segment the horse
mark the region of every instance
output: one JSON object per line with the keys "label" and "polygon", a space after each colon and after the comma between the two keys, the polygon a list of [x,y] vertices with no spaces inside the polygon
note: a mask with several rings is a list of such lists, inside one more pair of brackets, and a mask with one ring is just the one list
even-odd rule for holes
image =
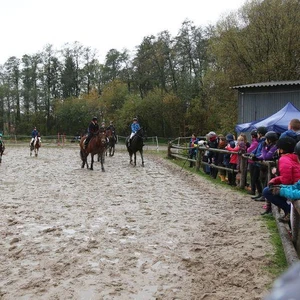
{"label": "horse", "polygon": [[0,144],[0,164],[2,161],[2,156],[4,152],[5,148],[5,145],[3,141],[1,139]]}
{"label": "horse", "polygon": [[[137,132],[132,138],[132,139],[129,146],[129,137],[126,138],[126,143],[127,151],[129,152],[130,160],[130,164],[134,163],[134,166],[136,166],[136,154],[139,150],[141,156],[142,164],[143,168],[144,166],[143,152],[144,140],[144,132],[142,128],[137,131]],[[134,160],[133,162],[132,156],[134,156]]]}
{"label": "horse", "polygon": [[82,161],[82,166],[80,167],[84,168],[85,163],[88,169],[89,167],[87,159],[88,155],[91,154],[91,163],[90,170],[93,170],[94,159],[94,155],[97,153],[101,164],[101,169],[103,172],[105,171],[104,166],[104,157],[107,145],[107,142],[106,133],[102,131],[98,130],[91,139],[88,144],[85,150],[84,147],[84,142],[86,138],[87,137],[82,137],[80,141],[80,154]]}
{"label": "horse", "polygon": [[39,148],[41,147],[41,138],[39,137],[35,137],[33,143],[30,143],[30,156],[32,156],[32,152],[33,150],[36,158],[38,155]]}
{"label": "horse", "polygon": [[110,157],[112,157],[113,156],[115,152],[115,148],[116,140],[114,133],[109,129],[105,132],[107,132],[108,144],[107,150],[106,153],[106,157],[108,152]]}

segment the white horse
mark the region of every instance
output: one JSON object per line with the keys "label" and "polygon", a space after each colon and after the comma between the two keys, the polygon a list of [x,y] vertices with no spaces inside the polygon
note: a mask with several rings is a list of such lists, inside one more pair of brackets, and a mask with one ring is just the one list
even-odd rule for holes
{"label": "white horse", "polygon": [[41,137],[37,137],[39,136],[35,137],[33,142],[34,143],[30,142],[30,156],[32,156],[32,152],[33,150],[36,158],[38,155],[39,148],[41,147]]}

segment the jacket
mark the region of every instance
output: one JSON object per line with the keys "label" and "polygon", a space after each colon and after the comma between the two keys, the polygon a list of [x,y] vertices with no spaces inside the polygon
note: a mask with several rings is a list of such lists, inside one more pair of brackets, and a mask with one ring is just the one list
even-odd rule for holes
{"label": "jacket", "polygon": [[[257,147],[259,143],[258,142],[257,138],[252,138],[251,144],[250,145],[247,149],[247,153],[252,153]],[[248,162],[249,163],[254,163],[253,161],[249,159]]]}
{"label": "jacket", "polygon": [[88,129],[88,133],[91,134],[96,133],[99,129],[99,125],[97,123],[91,122],[90,123]]}
{"label": "jacket", "polygon": [[[238,154],[234,153],[230,155],[230,159],[229,163],[232,164],[238,164]],[[227,150],[233,152],[237,152],[241,149],[240,148],[237,144],[233,149],[230,145],[229,143],[225,148]]]}
{"label": "jacket", "polygon": [[278,164],[279,173],[280,175],[271,179],[268,184],[276,184],[274,185],[283,184],[288,185],[296,183],[300,178],[300,163],[298,162],[298,158],[296,154],[292,153],[282,155],[279,159]]}
{"label": "jacket", "polygon": [[131,129],[132,133],[136,133],[140,128],[140,127],[139,123],[132,123],[131,125]]}
{"label": "jacket", "polygon": [[295,200],[300,199],[300,179],[299,181],[292,185],[280,185],[280,196],[293,200]]}
{"label": "jacket", "polygon": [[273,160],[274,154],[276,153],[277,149],[277,148],[276,144],[271,145],[267,145],[267,144],[263,147],[262,148],[261,155],[257,158],[260,160]]}

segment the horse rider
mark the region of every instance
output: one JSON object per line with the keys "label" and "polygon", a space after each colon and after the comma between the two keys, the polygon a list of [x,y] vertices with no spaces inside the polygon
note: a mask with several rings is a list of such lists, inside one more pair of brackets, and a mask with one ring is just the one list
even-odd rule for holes
{"label": "horse rider", "polygon": [[102,122],[101,123],[100,130],[101,132],[105,132],[106,130],[106,126],[104,121]]}
{"label": "horse rider", "polygon": [[116,131],[114,126],[113,121],[110,121],[110,125],[107,127],[108,128],[106,129],[111,131],[113,136],[115,140],[116,143],[117,140],[116,135]]}
{"label": "horse rider", "polygon": [[90,123],[88,127],[88,135],[84,143],[84,149],[86,149],[89,142],[92,137],[99,129],[98,121],[97,117],[93,117],[93,118]]}
{"label": "horse rider", "polygon": [[131,142],[131,141],[133,137],[137,132],[141,128],[139,122],[138,124],[138,120],[135,116],[135,118],[133,118],[133,123],[131,125],[131,132],[128,143],[130,146]]}
{"label": "horse rider", "polygon": [[33,146],[33,145],[35,138],[37,138],[39,134],[36,127],[35,126],[31,134],[32,139],[31,137],[31,140],[30,145]]}

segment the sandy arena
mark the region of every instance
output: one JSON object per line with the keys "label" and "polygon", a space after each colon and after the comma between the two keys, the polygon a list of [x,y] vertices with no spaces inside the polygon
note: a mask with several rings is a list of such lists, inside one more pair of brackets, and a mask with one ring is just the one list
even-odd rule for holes
{"label": "sandy arena", "polygon": [[105,172],[101,172],[100,163],[96,162],[93,171],[81,168],[79,149],[75,146],[66,148],[42,147],[37,158],[29,156],[29,149],[25,146],[13,147],[8,145],[0,167],[1,174],[0,183],[1,188],[0,203],[0,300],[63,299],[101,300],[106,299],[147,299],[219,300],[262,299],[267,293],[268,284],[272,282],[271,276],[262,270],[262,266],[268,264],[273,249],[269,241],[269,234],[260,216],[262,203],[255,203],[250,197],[209,182],[184,170],[157,155],[145,153],[145,168],[141,167],[141,159],[137,156],[137,167],[130,166],[128,152],[117,150],[114,157],[107,157],[105,161]]}

